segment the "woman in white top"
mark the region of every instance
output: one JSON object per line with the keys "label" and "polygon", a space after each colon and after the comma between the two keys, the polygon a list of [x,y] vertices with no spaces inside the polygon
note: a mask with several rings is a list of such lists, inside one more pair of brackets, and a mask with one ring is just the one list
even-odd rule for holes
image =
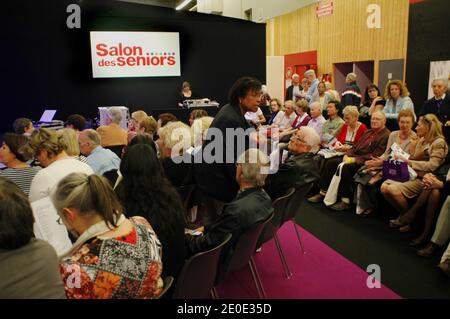
{"label": "woman in white top", "polygon": [[30,203],[46,197],[53,192],[58,182],[69,174],[75,172],[84,173],[89,175],[94,173],[89,165],[69,156],[64,150],[64,146],[60,139],[55,131],[48,129],[42,128],[33,132],[30,138],[29,145],[43,169],[38,172],[32,181],[29,195]]}
{"label": "woman in white top", "polygon": [[259,106],[256,112],[246,112],[244,116],[246,120],[258,126],[265,123],[266,121],[266,120],[260,107]]}
{"label": "woman in white top", "polygon": [[294,102],[291,100],[287,100],[289,101],[285,101],[284,107],[284,111],[279,111],[277,115],[273,121],[273,125],[272,126],[278,127],[280,131],[282,131],[288,129],[292,126],[292,124],[297,116],[295,112],[294,111]]}

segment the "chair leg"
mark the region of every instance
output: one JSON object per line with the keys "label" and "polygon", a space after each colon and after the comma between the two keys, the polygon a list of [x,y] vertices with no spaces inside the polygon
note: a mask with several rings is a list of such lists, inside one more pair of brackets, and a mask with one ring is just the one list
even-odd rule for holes
{"label": "chair leg", "polygon": [[278,238],[277,234],[275,234],[274,237],[275,242],[277,250],[279,254],[285,274],[286,278],[289,279],[292,275],[292,273],[289,268],[283,251]]}
{"label": "chair leg", "polygon": [[255,285],[257,287],[258,293],[260,299],[267,299],[267,296],[265,292],[255,263],[253,257],[251,257],[249,261],[249,265],[251,270]]}
{"label": "chair leg", "polygon": [[296,232],[297,237],[301,248],[303,254],[305,254],[306,253],[303,247],[302,240],[301,242],[300,234],[297,228],[297,226],[294,220],[292,220],[293,225]]}
{"label": "chair leg", "polygon": [[211,294],[213,299],[219,299],[219,297],[216,287],[213,287],[211,290]]}

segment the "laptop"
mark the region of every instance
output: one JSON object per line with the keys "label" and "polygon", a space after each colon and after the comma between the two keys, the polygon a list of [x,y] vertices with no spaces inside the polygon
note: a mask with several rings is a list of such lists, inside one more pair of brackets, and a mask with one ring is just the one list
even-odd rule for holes
{"label": "laptop", "polygon": [[57,111],[58,110],[45,110],[40,119],[39,122],[47,123],[51,123]]}

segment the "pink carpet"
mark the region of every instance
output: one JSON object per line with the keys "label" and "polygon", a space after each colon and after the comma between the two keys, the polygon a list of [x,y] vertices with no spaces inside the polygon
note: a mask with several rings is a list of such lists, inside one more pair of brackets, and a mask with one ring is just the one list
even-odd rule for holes
{"label": "pink carpet", "polygon": [[[255,260],[267,297],[273,299],[401,299],[401,297],[383,285],[379,288],[369,289],[366,283],[368,276],[366,272],[329,247],[298,225],[306,254],[302,254],[292,223],[288,222],[279,230],[278,235],[289,266],[293,275],[290,279],[286,279],[279,256],[273,239],[264,245],[261,252],[255,255]],[[258,297],[256,290],[252,280],[250,271],[248,267],[235,273],[218,287],[217,291],[221,299],[234,299],[241,298],[250,299]]]}

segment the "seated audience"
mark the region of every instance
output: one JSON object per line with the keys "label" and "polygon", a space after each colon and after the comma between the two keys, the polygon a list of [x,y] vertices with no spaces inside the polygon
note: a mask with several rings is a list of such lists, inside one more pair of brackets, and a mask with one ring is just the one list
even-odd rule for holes
{"label": "seated audience", "polygon": [[344,152],[352,148],[355,143],[357,143],[362,136],[367,130],[366,125],[358,121],[359,112],[357,107],[352,105],[348,105],[343,109],[344,121],[345,121],[339,132],[337,136],[337,140],[333,147],[337,152]]}
{"label": "seated audience", "polygon": [[256,112],[249,112],[251,111],[246,112],[244,116],[246,120],[256,126],[260,126],[260,125],[265,123],[266,121],[266,120],[260,107],[259,109],[259,106]]}
{"label": "seated audience", "polygon": [[[439,202],[439,198],[442,197],[445,199],[444,203],[440,211],[435,230],[429,244],[417,252],[418,255],[424,257],[431,257],[450,240],[450,169],[445,177],[446,178],[439,178],[431,173],[425,175],[423,179],[424,185],[424,192],[428,192],[428,202],[434,201]],[[450,259],[449,250],[447,249],[446,259]],[[446,260],[442,260],[443,263]],[[420,200],[420,196],[418,200]]]}
{"label": "seated audience", "polygon": [[266,220],[270,217],[273,211],[272,201],[263,188],[266,175],[263,170],[269,168],[264,166],[268,165],[268,157],[258,149],[249,149],[241,154],[237,160],[236,179],[239,185],[239,191],[234,200],[224,206],[219,218],[211,225],[204,228],[202,226],[199,230],[203,231],[203,236],[197,236],[187,235],[186,240],[191,255],[210,249],[223,241],[226,235],[231,233],[232,237],[226,247],[222,250],[219,271],[219,278],[222,276],[234,251],[235,246],[242,233],[251,227]]}
{"label": "seated audience", "polygon": [[195,121],[194,120],[204,117],[209,115],[208,114],[206,110],[200,109],[193,109],[190,114],[189,121],[189,125],[193,125],[191,124]]}
{"label": "seated audience", "polygon": [[56,132],[52,130],[43,128],[33,131],[28,144],[37,159],[44,168],[37,173],[32,181],[29,194],[30,202],[33,202],[51,195],[58,182],[70,173],[76,172],[88,174],[94,174],[93,170],[89,165],[71,157],[64,151],[64,146],[61,141]]}
{"label": "seated audience", "polygon": [[280,111],[282,111],[282,106],[280,100],[276,98],[275,98],[270,101],[270,105],[271,115],[268,121],[267,122],[268,125],[272,125],[274,120]]}
{"label": "seated audience", "polygon": [[165,175],[173,185],[176,187],[193,184],[193,169],[191,156],[185,152],[192,146],[192,136],[190,127],[179,121],[169,123],[160,130],[160,138],[157,142],[160,152],[161,163],[164,169]]}
{"label": "seated audience", "polygon": [[127,137],[127,133],[124,129],[120,127],[120,123],[122,119],[122,114],[119,108],[115,107],[111,107],[107,113],[107,122],[106,120],[107,125],[102,125],[97,128],[97,132],[99,133],[100,137],[102,143],[101,146],[106,147],[118,146],[122,145],[126,145],[128,140]]}
{"label": "seated audience", "polygon": [[309,105],[311,119],[308,123],[307,126],[313,128],[319,135],[320,136],[322,132],[323,125],[326,121],[322,114],[322,107],[319,102],[314,102]]}
{"label": "seated audience", "polygon": [[344,107],[348,105],[355,105],[357,106],[361,104],[361,91],[359,87],[356,82],[357,76],[355,73],[349,73],[346,77],[346,86],[345,90],[342,94],[341,104]]}
{"label": "seated audience", "polygon": [[443,125],[450,125],[450,95],[446,93],[448,86],[448,79],[434,79],[432,82],[432,86],[434,97],[426,101],[423,105],[419,115],[434,114],[436,115]]}
{"label": "seated audience", "polygon": [[139,122],[148,116],[146,112],[141,110],[139,110],[132,113],[131,112],[131,117],[128,124],[128,128],[127,139],[128,143],[137,135]]}
{"label": "seated audience", "polygon": [[407,153],[410,154],[410,149],[417,140],[417,135],[412,129],[415,123],[414,120],[414,115],[410,110],[406,109],[399,112],[398,119],[400,130],[392,132],[389,137],[386,149],[382,156],[368,160],[365,163],[364,172],[358,171],[359,181],[357,181],[358,192],[356,197],[357,207],[357,214],[362,214],[362,216],[366,216],[373,212],[377,205],[377,189],[379,189],[381,178],[382,180],[382,171],[383,162],[391,157],[391,148],[394,143]]}
{"label": "seated audience", "polygon": [[317,102],[318,102],[322,105],[322,109],[325,109],[329,103],[329,102],[334,100],[333,95],[329,94],[327,91],[325,81],[324,83],[323,81],[318,84],[318,97]]}
{"label": "seated audience", "polygon": [[0,163],[4,164],[7,168],[0,170],[0,175],[12,181],[28,196],[29,194],[31,183],[34,177],[41,168],[38,166],[30,166],[27,162],[32,156],[28,153],[25,147],[28,142],[28,138],[23,135],[12,133],[6,133],[3,137],[3,143],[0,149]]}
{"label": "seated audience", "polygon": [[[338,157],[328,160],[321,175],[319,183],[320,192],[312,197],[308,198],[309,202],[317,203],[323,201],[327,191],[337,192],[338,199],[340,196],[340,201],[330,206],[331,209],[340,211],[345,210],[350,208],[350,199],[353,198],[353,177],[360,167],[368,160],[381,155],[385,151],[390,131],[385,127],[386,119],[384,113],[377,111],[372,116],[371,120],[372,128],[364,133],[361,138],[352,148],[347,151],[342,159]],[[341,161],[345,163],[342,168],[340,182],[337,189],[329,189],[329,185]]]}
{"label": "seated audience", "polygon": [[327,119],[322,126],[321,139],[323,145],[327,145],[332,142],[333,144],[336,140],[336,138],[341,129],[344,124],[344,120],[339,116],[339,112],[341,108],[341,104],[337,101],[330,101],[327,106],[328,121]]}
{"label": "seated audience", "polygon": [[34,238],[33,227],[34,220],[32,211],[27,197],[15,183],[0,176],[0,292],[0,299],[48,299],[65,298],[63,283],[59,274],[57,254],[52,246],[45,241]]}
{"label": "seated audience", "polygon": [[[415,218],[415,212],[409,211],[409,207],[408,200],[417,196],[423,191],[424,183],[422,179],[426,174],[434,172],[439,166],[443,164],[448,151],[448,147],[442,134],[442,125],[434,114],[428,114],[420,117],[416,130],[419,139],[417,143],[411,147],[411,155],[408,159],[404,158],[396,158],[405,162],[409,166],[417,172],[417,179],[407,181],[403,183],[387,180],[381,185],[381,192],[388,201],[399,213],[399,217],[390,221],[390,226],[393,228],[407,226],[406,231],[409,227],[409,225]],[[417,243],[421,243],[428,235],[428,233],[431,229],[434,218],[434,211],[428,211],[429,218],[426,222],[424,230],[421,236],[417,239]]]}
{"label": "seated audience", "polygon": [[185,226],[184,211],[181,201],[177,192],[165,176],[154,150],[148,145],[142,144],[138,144],[128,148],[121,163],[121,168],[122,180],[116,189],[116,191],[123,206],[127,217],[136,216],[142,216],[150,222],[158,237],[162,245],[163,276],[172,276],[177,277],[184,264],[186,253],[184,243],[184,230]]}
{"label": "seated audience", "polygon": [[139,123],[137,129],[138,127],[138,134],[148,134],[152,136],[154,136],[155,133],[157,129],[157,123],[155,119],[151,116],[146,116],[148,117],[144,117]]}
{"label": "seated audience", "polygon": [[[156,297],[161,293],[163,286],[161,275],[162,268],[160,243],[151,226],[144,217],[133,217],[128,219],[123,215],[121,206],[108,182],[102,177],[95,175],[88,175],[81,173],[71,173],[60,181],[52,198],[55,207],[60,217],[60,222],[64,224],[72,234],[76,235],[77,240],[70,250],[61,258],[60,269],[67,297],[71,299],[110,299],[151,298]],[[75,286],[73,276],[75,268],[80,275]]]}
{"label": "seated audience", "polygon": [[[360,120],[363,123],[368,127],[370,127],[370,117],[372,113],[376,110],[375,104],[379,101],[383,100],[379,88],[374,84],[369,84],[366,89],[364,95],[364,99],[360,107],[358,107]],[[382,109],[378,108],[378,110],[383,110],[384,105]]]}
{"label": "seated audience", "polygon": [[280,141],[283,142],[289,142],[289,140],[292,134],[299,128],[308,124],[311,119],[307,112],[308,112],[309,106],[308,108],[308,103],[305,99],[301,99],[296,102],[295,109],[297,116],[289,129],[283,131],[279,136]]}
{"label": "seated audience", "polygon": [[[204,116],[193,121],[192,125],[191,126],[191,135],[193,138],[193,144],[194,148],[200,147],[203,143],[205,140],[207,135],[207,131],[211,125],[211,124],[214,119],[213,117],[205,116]],[[195,152],[199,150],[198,149],[196,150],[191,150]]]}
{"label": "seated audience", "polygon": [[292,124],[296,117],[296,115],[294,111],[294,104],[292,100],[289,100],[284,102],[284,111],[279,111],[276,117],[274,118],[272,126],[277,127],[281,131],[285,130],[291,127]]}
{"label": "seated audience", "polygon": [[65,128],[67,128],[75,130],[77,138],[80,132],[80,131],[84,130],[86,125],[86,120],[82,115],[76,114],[71,114],[66,120],[65,124]]}
{"label": "seated audience", "polygon": [[326,92],[331,95],[332,98],[330,99],[340,101],[341,98],[339,92],[335,90],[331,82],[326,81],[325,84],[326,88]]}
{"label": "seated audience", "polygon": [[100,136],[96,131],[91,129],[86,130],[82,131],[79,137],[79,146],[82,154],[87,155],[87,163],[93,170],[97,175],[102,175],[106,172],[113,170],[117,170],[120,165],[120,159],[115,153],[108,149],[103,148],[101,145],[101,140]]}
{"label": "seated audience", "polygon": [[13,129],[16,134],[20,134],[29,137],[34,129],[33,124],[31,120],[27,118],[19,118],[15,120],[13,124]]}
{"label": "seated audience", "polygon": [[265,189],[273,200],[286,194],[289,188],[293,187],[297,189],[306,184],[310,183],[317,182],[319,178],[319,172],[313,157],[320,147],[320,138],[313,128],[305,127],[300,127],[296,133],[292,135],[287,148],[290,154],[284,163],[280,164],[277,170],[272,174],[267,177]]}
{"label": "seated audience", "polygon": [[[80,154],[80,149],[78,140],[78,136],[76,131],[70,128],[66,128],[56,131],[58,135],[60,141],[63,146],[64,151],[66,151],[67,155],[82,162],[87,163],[87,159],[84,155]],[[80,133],[79,131],[78,134]]]}
{"label": "seated audience", "polygon": [[385,95],[386,103],[384,109],[385,114],[387,119],[396,119],[400,111],[404,109],[410,109],[414,114],[414,105],[410,97],[407,89],[403,82],[399,80],[390,80],[386,86]]}

